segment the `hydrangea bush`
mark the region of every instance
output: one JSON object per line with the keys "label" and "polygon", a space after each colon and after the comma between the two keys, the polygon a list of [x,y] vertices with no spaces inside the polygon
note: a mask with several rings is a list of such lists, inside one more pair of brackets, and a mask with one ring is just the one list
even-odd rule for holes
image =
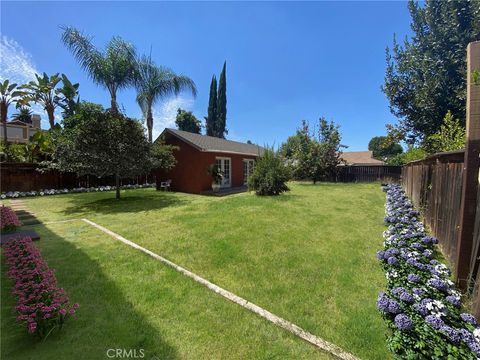
{"label": "hydrangea bush", "polygon": [[29,333],[45,339],[53,330],[61,328],[68,317],[74,315],[79,304],[70,305],[64,289],[58,288],[54,271],[49,268],[30,238],[26,237],[13,240],[3,245],[3,252],[6,258],[8,269],[8,277],[14,281],[13,293],[17,299],[16,312],[18,313],[17,320],[25,324]]}
{"label": "hydrangea bush", "polygon": [[378,252],[377,256],[383,266],[387,281],[387,291],[380,293],[377,300],[377,306],[391,331],[388,337],[388,346],[397,358],[406,359],[477,359],[480,355],[480,330],[474,317],[461,311],[461,293],[455,289],[454,284],[450,279],[451,273],[447,266],[435,259],[437,239],[427,235],[418,213],[399,185],[392,185],[383,186],[387,194],[385,222],[389,227],[384,233],[384,249]]}
{"label": "hydrangea bush", "polygon": [[[47,189],[38,191],[22,192],[15,191],[13,192],[2,192],[0,195],[0,199],[13,198],[39,196],[54,195],[72,193],[100,192],[105,191],[110,191],[115,190],[115,186],[102,186],[98,187],[84,187],[69,189]],[[152,188],[157,185],[154,183],[147,183],[145,184],[127,185],[123,185],[119,188],[124,189]]]}
{"label": "hydrangea bush", "polygon": [[4,206],[0,206],[0,229],[1,233],[7,233],[15,231],[18,226],[21,226],[21,223],[18,218],[14,211],[9,207]]}

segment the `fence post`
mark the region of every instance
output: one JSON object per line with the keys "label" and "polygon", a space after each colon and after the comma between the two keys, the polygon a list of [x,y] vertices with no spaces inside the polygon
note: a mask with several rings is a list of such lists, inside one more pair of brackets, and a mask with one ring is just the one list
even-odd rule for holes
{"label": "fence post", "polygon": [[477,202],[478,182],[480,158],[480,84],[474,84],[473,77],[473,71],[480,71],[480,41],[469,43],[467,50],[467,93],[466,116],[466,143],[464,159],[463,180],[460,214],[460,224],[459,235],[457,244],[456,271],[456,280],[459,287],[465,290],[468,284],[468,277],[470,270],[470,263],[471,253],[473,249],[473,235],[474,231]]}

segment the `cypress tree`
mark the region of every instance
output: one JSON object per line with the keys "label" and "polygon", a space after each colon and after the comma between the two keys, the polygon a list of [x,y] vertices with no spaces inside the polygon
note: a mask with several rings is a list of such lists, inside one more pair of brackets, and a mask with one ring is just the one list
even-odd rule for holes
{"label": "cypress tree", "polygon": [[227,106],[226,89],[226,62],[225,60],[222,71],[220,75],[218,87],[217,112],[217,117],[216,128],[217,132],[216,136],[221,138],[225,138],[225,134],[229,134],[226,128],[226,115],[227,111],[226,104]]}
{"label": "cypress tree", "polygon": [[214,75],[211,82],[209,100],[208,110],[208,114],[206,118],[206,135],[211,136],[217,136],[217,81],[215,75]]}

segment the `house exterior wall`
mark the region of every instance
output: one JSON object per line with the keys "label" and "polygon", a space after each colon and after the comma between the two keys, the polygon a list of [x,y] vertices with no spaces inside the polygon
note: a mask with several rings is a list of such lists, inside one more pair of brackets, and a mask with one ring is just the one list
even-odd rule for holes
{"label": "house exterior wall", "polygon": [[165,143],[179,147],[179,150],[174,151],[174,155],[177,161],[176,166],[169,171],[158,170],[156,173],[157,182],[164,181],[170,179],[172,180],[171,187],[173,191],[177,191],[191,193],[199,193],[211,190],[212,178],[207,174],[208,165],[215,163],[216,157],[231,158],[231,187],[236,187],[244,185],[244,159],[255,160],[257,156],[225,153],[207,152],[203,152],[172,135],[167,133],[165,136]]}
{"label": "house exterior wall", "polygon": [[[11,143],[25,143],[29,142],[31,136],[33,136],[37,130],[27,125],[23,126],[10,124],[7,123],[7,141]],[[0,124],[0,139],[3,140],[4,138],[4,131],[3,124]]]}

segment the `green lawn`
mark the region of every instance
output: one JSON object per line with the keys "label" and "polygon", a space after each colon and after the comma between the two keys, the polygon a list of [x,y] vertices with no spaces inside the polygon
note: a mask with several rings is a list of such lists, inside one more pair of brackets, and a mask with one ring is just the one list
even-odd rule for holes
{"label": "green lawn", "polygon": [[[260,197],[246,193],[220,198],[174,193],[164,193],[149,189],[122,191],[123,200],[115,201],[113,192],[65,195],[24,199],[25,204],[43,221],[50,221],[86,217],[284,318],[364,359],[388,359],[384,337],[385,327],[375,307],[377,293],[384,285],[383,273],[374,256],[382,241],[384,196],[378,184],[291,184],[292,191],[279,197]],[[2,284],[2,358],[29,359],[105,359],[107,348],[144,348],[149,359],[177,358],[181,359],[246,358],[278,359],[289,358],[330,358],[310,345],[213,293],[164,265],[81,222],[35,226],[43,238],[38,244],[51,267],[56,269],[59,284],[66,289],[73,301],[81,304],[77,319],[70,321],[62,331],[43,343],[33,343],[16,324],[11,311],[13,303],[3,269]]]}

